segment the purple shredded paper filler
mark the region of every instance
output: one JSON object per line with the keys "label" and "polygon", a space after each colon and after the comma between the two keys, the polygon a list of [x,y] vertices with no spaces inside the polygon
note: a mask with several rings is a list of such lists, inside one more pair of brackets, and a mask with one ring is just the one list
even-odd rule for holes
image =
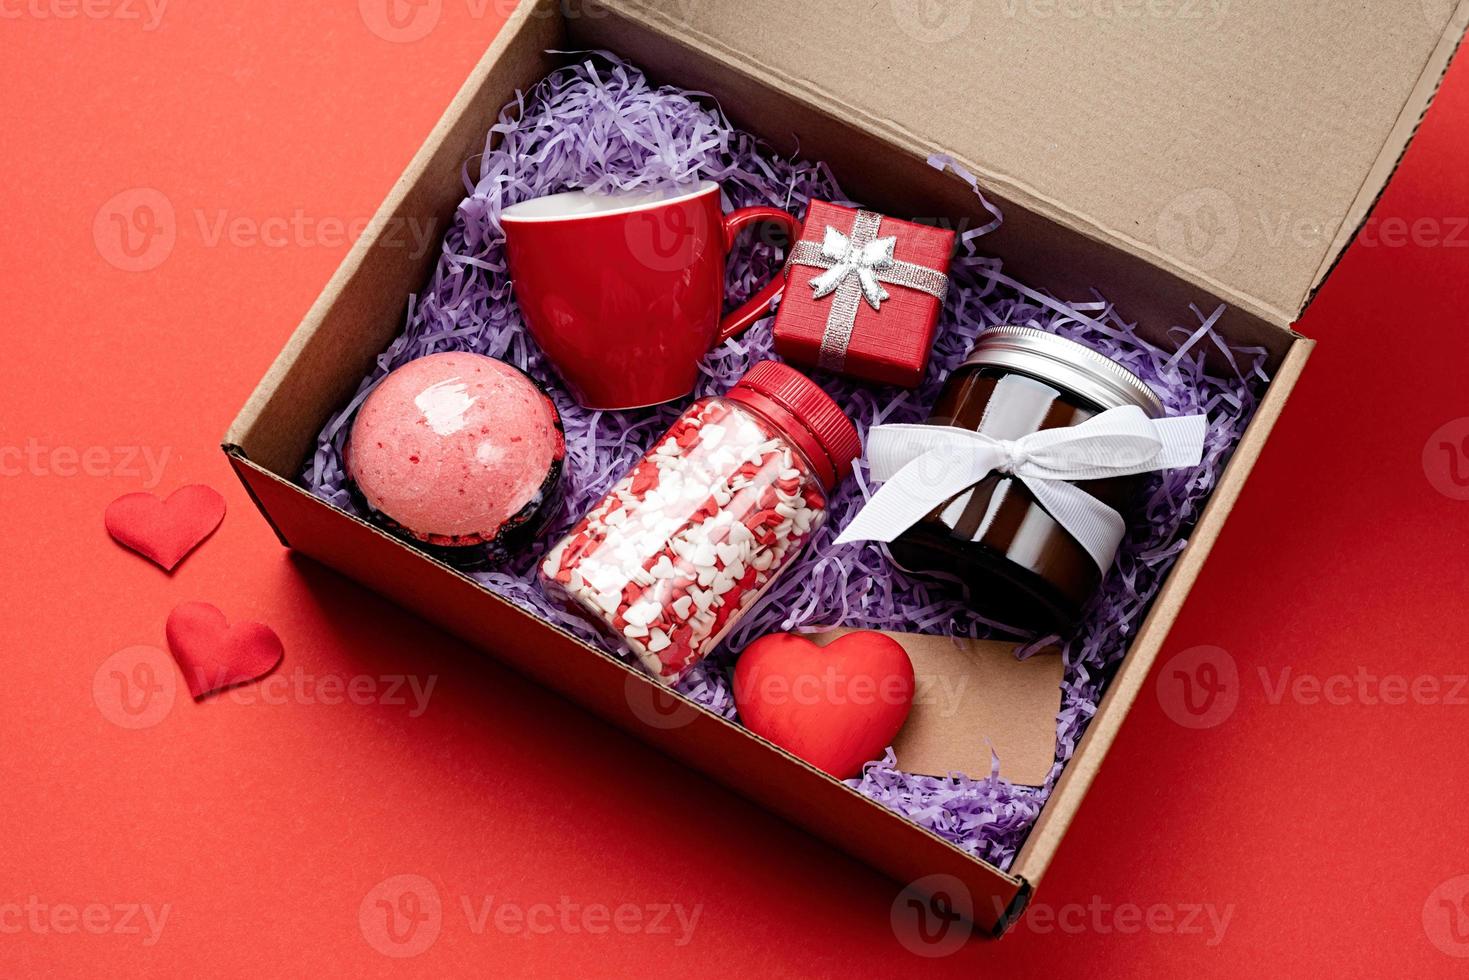
{"label": "purple shredded paper filler", "polygon": [[[537,545],[501,569],[474,577],[492,592],[594,644],[609,642],[589,624],[543,597],[534,576],[543,552],[588,511],[683,410],[685,403],[618,413],[585,410],[571,400],[523,326],[507,273],[500,214],[510,204],[574,188],[605,192],[704,179],[720,183],[725,208],[772,204],[802,216],[812,198],[853,206],[824,164],[780,157],[751,134],[735,129],[707,98],[674,87],[653,87],[638,69],[603,51],[551,74],[507,107],[488,134],[486,152],[465,165],[466,198],[460,204],[430,282],[410,302],[405,329],[382,354],[349,403],[327,422],[301,482],[340,510],[358,513],[346,486],[341,451],[357,408],[389,370],[440,351],[471,351],[506,360],[548,385],[564,420],[568,450],[561,507]],[[1042,787],[1014,785],[994,774],[940,778],[901,773],[890,751],[849,786],[1002,870],[1009,867],[1094,713],[1102,694],[1247,425],[1267,381],[1264,349],[1232,346],[1214,329],[1221,311],[1190,308],[1168,351],[1145,341],[1099,293],[1080,303],[1063,303],[1004,274],[998,259],[978,255],[975,242],[1000,222],[999,210],[984,202],[994,220],[963,233],[933,354],[924,382],[917,390],[875,389],[816,372],[812,375],[846,408],[862,433],[879,422],[922,422],[946,378],[985,328],[999,323],[1033,326],[1085,343],[1136,372],[1160,394],[1170,415],[1206,413],[1211,423],[1202,464],[1154,475],[1115,565],[1074,636],[1016,640],[1020,656],[1059,638],[1065,663],[1054,766]],[[898,573],[878,544],[831,545],[872,491],[863,465],[832,497],[830,518],[799,559],[736,626],[718,652],[681,683],[680,693],[728,718],[736,718],[729,678],[736,652],[763,634],[831,625],[980,637],[1005,636],[968,609],[958,584]],[[770,317],[704,359],[696,396],[722,393],[771,350]],[[727,288],[733,302],[742,299],[779,272],[783,257],[768,243],[746,239],[730,259]],[[944,157],[929,163],[952,169],[979,191],[973,178]],[[1205,365],[1211,349],[1229,369],[1217,374]]]}

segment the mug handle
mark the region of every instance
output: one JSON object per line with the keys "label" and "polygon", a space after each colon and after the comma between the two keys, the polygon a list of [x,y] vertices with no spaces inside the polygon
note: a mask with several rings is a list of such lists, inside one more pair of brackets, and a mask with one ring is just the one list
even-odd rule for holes
{"label": "mug handle", "polygon": [[[785,284],[785,274],[777,273],[776,277],[762,288],[744,304],[723,318],[714,346],[718,346],[742,332],[764,316],[769,306],[783,291]],[[758,206],[735,210],[724,217],[724,233],[727,253],[731,248],[739,233],[748,225],[767,222],[781,226],[789,236],[792,245],[799,239],[802,228],[801,222],[785,211],[771,207]]]}

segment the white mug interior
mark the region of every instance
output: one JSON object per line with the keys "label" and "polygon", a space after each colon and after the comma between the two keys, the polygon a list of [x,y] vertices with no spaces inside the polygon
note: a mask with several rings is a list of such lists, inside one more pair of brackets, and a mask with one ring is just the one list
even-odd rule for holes
{"label": "white mug interior", "polygon": [[580,189],[550,195],[518,203],[504,209],[500,218],[505,222],[555,221],[633,213],[690,199],[718,190],[718,183],[705,180],[697,182],[651,189],[641,189],[605,194],[593,193]]}

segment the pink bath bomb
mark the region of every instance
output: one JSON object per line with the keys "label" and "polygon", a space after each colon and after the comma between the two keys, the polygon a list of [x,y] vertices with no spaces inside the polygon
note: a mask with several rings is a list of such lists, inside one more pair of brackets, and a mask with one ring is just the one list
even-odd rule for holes
{"label": "pink bath bomb", "polygon": [[492,358],[467,353],[442,353],[419,358],[390,373],[366,399],[354,423],[346,453],[348,475],[371,510],[422,543],[453,548],[491,543],[509,528],[531,522],[552,491],[564,456],[564,440],[558,413],[548,396],[518,369]]}

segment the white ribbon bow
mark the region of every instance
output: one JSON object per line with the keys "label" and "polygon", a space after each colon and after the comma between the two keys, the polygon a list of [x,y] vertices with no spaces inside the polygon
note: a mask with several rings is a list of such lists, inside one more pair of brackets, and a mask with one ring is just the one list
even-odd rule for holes
{"label": "white ribbon bow", "polygon": [[878,238],[861,247],[856,247],[848,236],[835,228],[827,225],[821,252],[823,257],[837,264],[811,280],[815,298],[820,299],[833,293],[848,276],[856,275],[860,284],[863,296],[874,310],[880,310],[881,303],[891,297],[876,277],[878,272],[890,269],[895,265],[896,236]]}
{"label": "white ribbon bow", "polygon": [[[996,472],[1020,479],[1046,512],[1085,549],[1104,574],[1110,566],[1126,530],[1121,514],[1071,483],[1195,465],[1201,460],[1208,419],[1203,415],[1154,419],[1134,405],[1107,410],[1076,426],[1040,430],[1016,440],[999,439],[967,429],[919,424],[880,425],[869,431],[868,460],[873,479],[886,482],[836,540],[836,544],[866,540],[890,542],[939,506]],[[985,528],[995,513],[992,506],[985,520]]]}

